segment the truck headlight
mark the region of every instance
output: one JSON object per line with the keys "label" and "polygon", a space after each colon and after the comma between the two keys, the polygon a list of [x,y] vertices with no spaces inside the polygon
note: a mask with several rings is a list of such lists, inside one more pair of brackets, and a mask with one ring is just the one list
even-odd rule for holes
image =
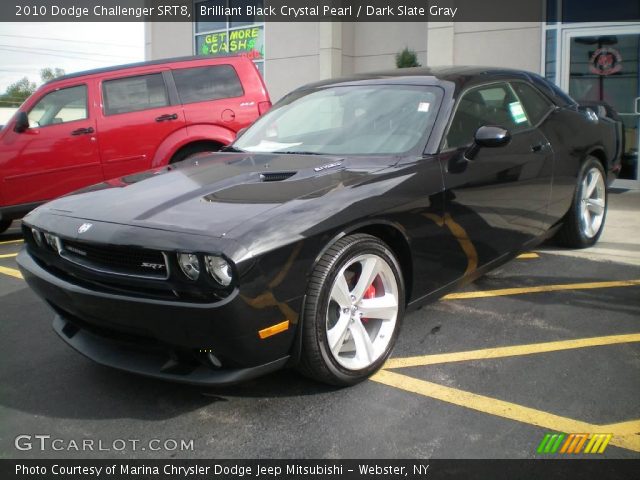
{"label": "truck headlight", "polygon": [[206,268],[207,271],[212,278],[221,285],[226,287],[230,285],[232,280],[232,271],[230,265],[224,258],[213,255],[205,255],[204,259]]}
{"label": "truck headlight", "polygon": [[198,279],[200,272],[200,263],[197,256],[191,253],[178,253],[177,256],[178,263],[183,273],[190,279],[194,281]]}

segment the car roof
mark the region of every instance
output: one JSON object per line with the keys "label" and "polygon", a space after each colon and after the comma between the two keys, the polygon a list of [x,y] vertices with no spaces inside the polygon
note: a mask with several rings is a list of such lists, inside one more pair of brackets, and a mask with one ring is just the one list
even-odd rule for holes
{"label": "car roof", "polygon": [[200,56],[184,56],[147,61],[112,66],[72,73],[57,77],[43,84],[48,85],[65,80],[93,75],[97,75],[111,72],[150,66],[168,64],[190,62],[204,62],[209,61],[213,63],[234,63],[240,61],[247,61],[243,56],[238,56],[214,57]]}
{"label": "car roof", "polygon": [[336,85],[386,83],[413,85],[425,85],[449,82],[454,85],[455,94],[468,87],[489,82],[519,79],[534,85],[558,105],[564,105],[576,103],[572,99],[553,84],[536,73],[521,70],[495,67],[479,66],[438,66],[430,67],[396,68],[398,69],[357,74],[345,77],[324,80],[305,85],[297,89],[297,91],[320,88]]}
{"label": "car roof", "polygon": [[507,76],[511,78],[515,77],[526,78],[526,72],[518,70],[491,67],[469,66],[442,66],[438,67],[424,67],[402,68],[364,73],[316,82],[305,85],[300,89],[314,88],[345,83],[372,81],[376,83],[381,80],[393,80],[393,83],[407,84],[426,83],[436,83],[440,81],[450,81],[462,86],[481,77],[483,81],[495,79],[502,79]]}

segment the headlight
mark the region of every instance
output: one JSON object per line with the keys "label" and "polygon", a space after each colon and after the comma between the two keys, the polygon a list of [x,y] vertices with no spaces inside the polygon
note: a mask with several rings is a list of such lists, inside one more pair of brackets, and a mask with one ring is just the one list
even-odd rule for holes
{"label": "headlight", "polygon": [[43,234],[47,244],[55,251],[59,253],[62,251],[62,244],[59,237],[53,234],[46,232],[43,233]]}
{"label": "headlight", "polygon": [[42,247],[43,245],[43,240],[42,233],[38,230],[32,227],[31,232],[34,239],[34,240],[38,247]]}
{"label": "headlight", "polygon": [[232,279],[232,274],[231,267],[225,259],[221,257],[211,255],[207,255],[204,257],[206,269],[210,276],[217,282],[223,286],[230,286]]}
{"label": "headlight", "polygon": [[195,254],[187,253],[178,253],[177,256],[178,263],[183,273],[190,279],[194,281],[198,279],[200,272],[200,264],[198,258]]}

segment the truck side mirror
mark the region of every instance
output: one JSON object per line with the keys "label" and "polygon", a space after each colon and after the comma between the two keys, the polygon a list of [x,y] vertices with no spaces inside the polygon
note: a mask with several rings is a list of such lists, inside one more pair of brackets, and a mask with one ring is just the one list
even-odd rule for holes
{"label": "truck side mirror", "polygon": [[29,127],[29,122],[28,117],[26,112],[21,111],[17,113],[16,120],[14,127],[14,131],[17,133],[22,133],[28,129]]}

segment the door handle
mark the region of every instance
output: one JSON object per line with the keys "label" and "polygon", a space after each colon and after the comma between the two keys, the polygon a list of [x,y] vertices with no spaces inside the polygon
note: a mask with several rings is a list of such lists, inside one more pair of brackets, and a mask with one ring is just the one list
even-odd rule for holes
{"label": "door handle", "polygon": [[95,132],[95,130],[91,127],[87,127],[89,128],[79,128],[71,132],[71,135],[75,136],[87,134],[91,134]]}
{"label": "door handle", "polygon": [[178,115],[175,113],[171,114],[165,114],[155,118],[156,123],[157,122],[160,122],[174,120],[178,119]]}

